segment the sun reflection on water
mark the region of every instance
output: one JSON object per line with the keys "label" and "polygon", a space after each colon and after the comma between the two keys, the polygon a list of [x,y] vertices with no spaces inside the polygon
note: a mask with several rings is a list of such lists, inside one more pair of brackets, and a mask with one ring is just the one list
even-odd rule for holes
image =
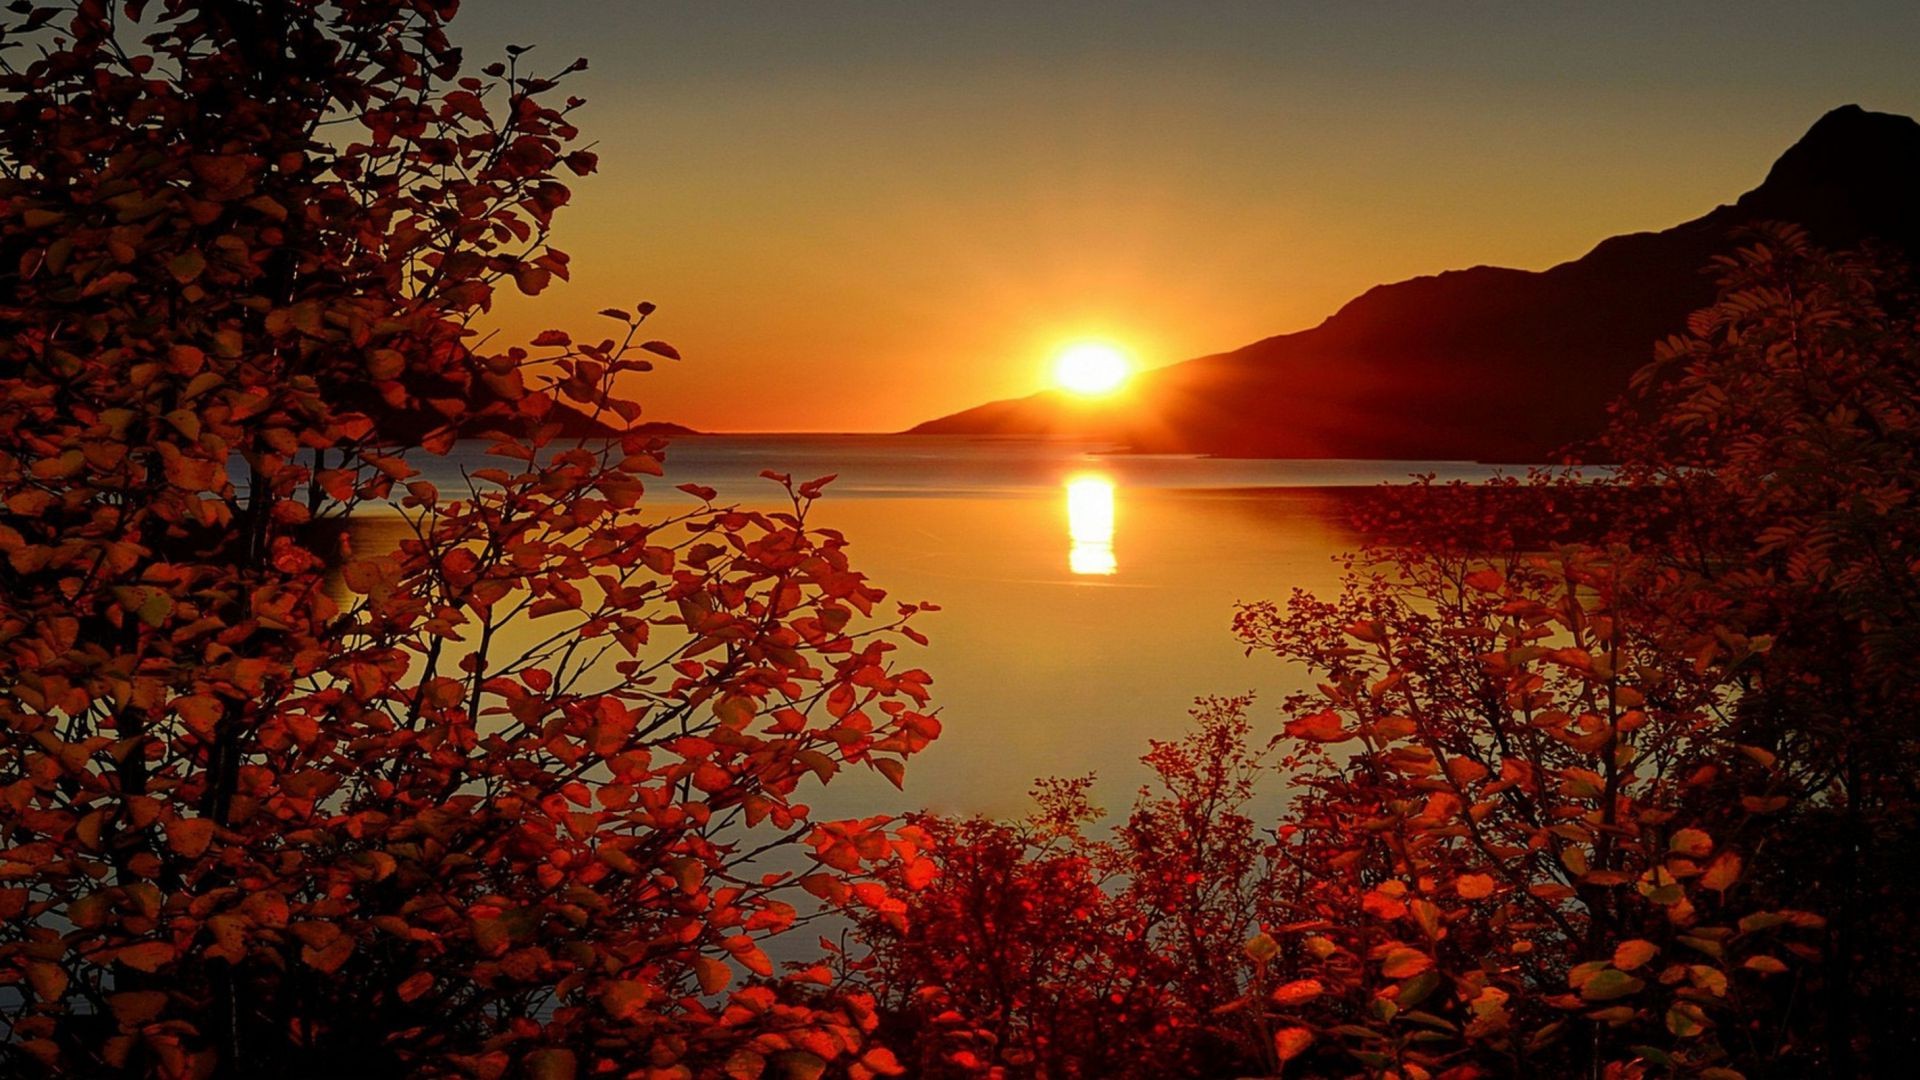
{"label": "sun reflection on water", "polygon": [[1118,569],[1113,547],[1115,512],[1115,485],[1109,477],[1097,474],[1081,474],[1070,478],[1065,485],[1067,514],[1070,543],[1069,568],[1074,575],[1113,575]]}

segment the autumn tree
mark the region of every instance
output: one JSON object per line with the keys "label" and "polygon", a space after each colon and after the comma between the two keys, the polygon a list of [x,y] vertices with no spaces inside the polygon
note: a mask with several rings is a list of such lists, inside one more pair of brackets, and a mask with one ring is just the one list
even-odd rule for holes
{"label": "autumn tree", "polygon": [[1019,822],[917,817],[930,840],[925,870],[894,866],[882,872],[907,907],[904,923],[864,915],[848,966],[880,995],[884,1035],[909,1054],[917,1074],[932,1077],[1133,1077],[1227,1075],[1274,1064],[1267,1012],[1234,1004],[1244,985],[1262,976],[1243,944],[1258,929],[1261,898],[1274,870],[1272,842],[1258,830],[1248,805],[1268,764],[1250,741],[1248,699],[1207,699],[1194,708],[1192,729],[1181,738],[1153,743],[1142,760],[1153,776],[1121,823],[1109,829],[1090,799],[1091,778],[1044,781],[1035,791],[1035,812]]}
{"label": "autumn tree", "polygon": [[[807,893],[897,913],[896,898],[847,883],[875,864],[916,864],[917,837],[878,821],[813,822],[803,793],[849,765],[889,775],[936,734],[922,673],[892,659],[904,618],[847,561],[844,538],[806,520],[819,486],[785,479],[787,511],[739,511],[696,485],[676,510],[645,496],[665,447],[638,434],[596,443],[560,439],[549,412],[562,399],[624,427],[639,410],[619,392],[669,347],[639,333],[652,306],[618,312],[604,341],[548,331],[526,348],[487,351],[472,328],[499,287],[537,294],[569,267],[548,236],[571,176],[593,171],[557,86],[584,61],[536,68],[525,49],[473,71],[446,36],[454,0],[86,0],[12,6],[0,31],[0,350],[0,909],[1,1059],[11,1073],[241,1075],[815,1075],[831,1061],[858,1078],[897,1069],[869,1040],[871,1003],[817,966],[777,971],[763,943],[807,919]],[[487,429],[489,462],[443,492],[408,461]],[[359,551],[345,523],[374,513],[400,523],[400,543]]]}
{"label": "autumn tree", "polygon": [[1785,805],[1757,871],[1776,895],[1792,896],[1827,913],[1831,923],[1809,1013],[1827,1073],[1846,1076],[1907,1059],[1920,1047],[1920,966],[1911,914],[1920,900],[1907,869],[1920,854],[1920,801],[1914,783],[1920,752],[1912,722],[1920,700],[1910,669],[1920,646],[1920,317],[1909,270],[1887,253],[1822,251],[1796,226],[1759,227],[1715,267],[1723,288],[1718,303],[1693,315],[1687,332],[1662,344],[1609,441],[1628,483],[1669,526],[1646,548],[1687,583],[1688,605],[1675,610],[1707,644],[1722,631],[1769,635],[1773,645],[1742,681],[1734,718],[1744,740],[1779,756]]}
{"label": "autumn tree", "polygon": [[1304,1040],[1375,1071],[1420,1075],[1574,1075],[1639,1068],[1696,1072],[1774,1058],[1789,1046],[1781,976],[1817,937],[1820,915],[1751,894],[1744,867],[1768,836],[1780,773],[1766,749],[1740,743],[1729,713],[1731,677],[1768,643],[1726,634],[1712,656],[1698,643],[1670,640],[1642,605],[1667,584],[1631,552],[1572,549],[1463,566],[1460,574],[1374,573],[1331,601],[1298,596],[1286,609],[1255,604],[1241,616],[1246,638],[1314,670],[1320,687],[1289,702],[1289,777],[1301,791],[1282,824],[1284,861],[1270,933],[1282,970],[1305,986],[1293,1018]]}

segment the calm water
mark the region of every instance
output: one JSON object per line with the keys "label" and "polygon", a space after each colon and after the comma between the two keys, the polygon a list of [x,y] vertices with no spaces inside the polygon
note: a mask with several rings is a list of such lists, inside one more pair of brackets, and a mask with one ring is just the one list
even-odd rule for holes
{"label": "calm water", "polygon": [[[1271,657],[1245,657],[1229,631],[1235,602],[1337,587],[1336,555],[1353,547],[1343,499],[1324,489],[1372,486],[1432,470],[1445,479],[1491,477],[1493,468],[1465,463],[1213,460],[1189,456],[1111,456],[1086,443],[934,436],[709,436],[677,440],[668,455],[668,475],[648,499],[687,501],[671,485],[692,480],[719,489],[723,501],[774,508],[784,498],[759,470],[789,472],[797,481],[837,472],[812,521],[847,534],[854,564],[898,600],[932,600],[944,608],[916,620],[933,644],[900,655],[931,673],[945,734],[909,766],[905,796],[875,775],[849,772],[809,799],[818,815],[841,816],[927,807],[946,812],[1022,813],[1036,776],[1098,774],[1097,797],[1110,811],[1123,812],[1146,774],[1137,761],[1150,739],[1177,737],[1196,695],[1257,693],[1256,725],[1272,731],[1278,700],[1302,678]],[[457,486],[457,466],[480,464],[480,446],[463,446],[446,459],[420,458],[426,478]]]}

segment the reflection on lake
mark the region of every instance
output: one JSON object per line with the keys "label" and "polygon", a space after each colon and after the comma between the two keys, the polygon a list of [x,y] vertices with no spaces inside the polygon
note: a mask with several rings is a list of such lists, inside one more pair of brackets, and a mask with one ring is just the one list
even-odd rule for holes
{"label": "reflection on lake", "polygon": [[[1245,656],[1229,630],[1235,602],[1337,588],[1335,556],[1355,543],[1346,526],[1348,491],[1432,470],[1447,478],[1483,479],[1495,470],[1477,465],[1385,462],[1216,460],[1190,457],[1105,455],[1082,443],[899,436],[716,436],[677,440],[668,455],[667,476],[648,490],[662,512],[686,503],[671,485],[694,480],[720,489],[722,499],[774,510],[783,502],[774,485],[756,475],[764,468],[790,473],[798,480],[838,473],[811,522],[845,532],[854,564],[898,600],[937,602],[943,609],[916,620],[933,644],[901,653],[903,663],[929,670],[944,729],[941,739],[909,765],[905,796],[877,775],[851,770],[809,797],[817,816],[872,814],[925,806],[944,811],[1020,814],[1036,776],[1099,773],[1096,795],[1111,811],[1123,811],[1146,774],[1137,760],[1149,741],[1182,733],[1188,708],[1198,695],[1259,693],[1255,716],[1262,740],[1276,729],[1273,709],[1303,681],[1273,658]],[[417,457],[427,479],[458,490],[460,468],[480,465],[480,446],[464,444],[446,458]]]}
{"label": "reflection on lake", "polygon": [[1099,474],[1082,474],[1069,479],[1065,485],[1065,492],[1069,538],[1069,569],[1075,575],[1113,575],[1118,569],[1113,547],[1115,520],[1115,488],[1111,479]]}

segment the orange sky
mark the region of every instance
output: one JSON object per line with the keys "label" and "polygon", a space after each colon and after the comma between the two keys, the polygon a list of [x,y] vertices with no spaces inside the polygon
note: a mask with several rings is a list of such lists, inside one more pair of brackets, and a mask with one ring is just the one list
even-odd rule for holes
{"label": "orange sky", "polygon": [[496,319],[509,337],[595,324],[594,310],[649,299],[661,305],[652,327],[687,357],[639,384],[648,417],[714,430],[892,430],[987,400],[1042,389],[1052,349],[1073,338],[1112,338],[1154,366],[1312,325],[1370,285],[1480,262],[1538,269],[1580,254],[1605,235],[1673,225],[1757,185],[1771,160],[1827,108],[1850,101],[1890,112],[1920,113],[1920,80],[1908,47],[1920,37],[1920,5],[1834,6],[1826,14],[1757,5],[1535,7],[1239,4],[955,5],[524,3],[469,0],[454,28],[477,60],[504,41],[528,42],[554,67],[585,53],[593,67],[569,87],[592,102],[579,116],[603,163],[559,220],[558,243],[573,255],[574,280],[535,300],[508,299]]}

